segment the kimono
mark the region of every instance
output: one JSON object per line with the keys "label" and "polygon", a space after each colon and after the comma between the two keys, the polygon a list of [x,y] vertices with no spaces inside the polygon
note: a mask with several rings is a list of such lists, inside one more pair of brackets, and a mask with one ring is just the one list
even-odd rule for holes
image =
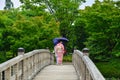
{"label": "kimono", "polygon": [[54,47],[55,53],[57,64],[62,64],[63,57],[64,51],[64,46],[61,42],[59,43]]}

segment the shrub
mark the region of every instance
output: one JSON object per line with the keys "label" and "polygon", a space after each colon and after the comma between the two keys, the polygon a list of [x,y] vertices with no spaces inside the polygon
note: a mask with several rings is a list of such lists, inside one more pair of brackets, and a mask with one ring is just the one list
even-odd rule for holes
{"label": "shrub", "polygon": [[[117,59],[113,58],[115,59],[110,59],[109,62],[97,62],[96,65],[103,75],[104,77],[108,78],[114,78],[112,77],[116,78],[120,78],[120,62],[119,64],[120,60],[120,59]],[[112,79],[110,79],[110,80],[111,80]]]}

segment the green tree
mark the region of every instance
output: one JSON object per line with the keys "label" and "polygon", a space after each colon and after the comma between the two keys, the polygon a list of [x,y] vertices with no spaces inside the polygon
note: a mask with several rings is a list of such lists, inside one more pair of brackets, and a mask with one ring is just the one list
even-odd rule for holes
{"label": "green tree", "polygon": [[59,0],[61,1],[53,0],[45,0],[45,2],[49,10],[56,20],[57,21],[61,22],[60,23],[60,33],[63,37],[67,37],[69,40],[68,46],[69,45],[68,47],[67,45],[67,50],[71,52],[71,49],[73,49],[75,45],[75,43],[74,43],[76,39],[76,38],[74,34],[74,26],[72,26],[73,23],[78,16],[78,9],[80,4],[86,0]]}
{"label": "green tree", "polygon": [[[21,0],[21,2],[25,4],[25,6],[29,8],[29,9],[33,9],[32,8],[34,5],[34,4],[38,4],[36,5],[41,6],[45,4],[47,6],[45,7],[48,11],[49,9],[49,11],[55,19],[57,23],[58,21],[60,24],[60,28],[59,28],[61,36],[69,38],[69,40],[70,40],[68,45],[70,45],[69,48],[69,50],[74,47],[74,43],[73,43],[75,40],[74,32],[74,28],[73,28],[72,24],[77,17],[78,15],[78,11],[79,5],[83,2],[85,2],[85,0],[23,0],[25,1]],[[32,7],[31,6],[32,4]]]}
{"label": "green tree", "polygon": [[119,41],[120,35],[119,31],[120,29],[119,19],[120,17],[120,9],[116,6],[115,5],[114,1],[106,0],[105,0],[102,2],[101,2],[97,0],[96,0],[92,7],[86,7],[84,11],[83,9],[81,12],[82,17],[87,20],[85,20],[85,25],[86,23],[85,29],[89,37],[88,37],[86,42],[85,43],[88,48],[90,48],[92,55],[93,53],[94,58],[100,59],[113,56],[113,55],[120,56],[119,50],[120,40]]}
{"label": "green tree", "polygon": [[81,50],[85,47],[86,47],[84,43],[85,42],[87,37],[88,37],[88,35],[85,31],[85,29],[86,23],[85,25],[86,22],[85,17],[84,19],[81,13],[80,12],[81,16],[80,16],[75,20],[74,27],[74,33],[76,40],[75,39],[74,43],[77,49]]}
{"label": "green tree", "polygon": [[[6,59],[5,60],[10,58],[16,56],[17,50],[20,46],[21,47],[25,48],[26,53],[27,52],[35,49],[39,49],[49,47],[51,51],[52,49],[53,51],[53,45],[54,47],[52,40],[54,37],[59,36],[59,23],[55,21],[55,20],[49,13],[45,12],[42,13],[42,11],[40,12],[41,14],[42,15],[29,13],[28,14],[28,10],[18,11],[20,10],[8,10],[10,11],[5,11],[0,14],[4,13],[4,15],[1,15],[0,18],[1,22],[0,23],[1,27],[0,25],[0,51],[2,52],[3,58],[1,55],[0,60],[6,57]],[[30,13],[32,11],[30,10],[29,10]]]}
{"label": "green tree", "polygon": [[60,23],[60,31],[61,35],[66,36],[64,37],[69,37],[71,30],[70,32],[71,28],[70,30],[72,24],[77,16],[78,12],[79,4],[80,6],[81,2],[85,1],[83,0],[59,0],[61,1],[53,0],[45,0],[45,2],[49,10],[53,15],[55,17],[56,21],[59,21]]}

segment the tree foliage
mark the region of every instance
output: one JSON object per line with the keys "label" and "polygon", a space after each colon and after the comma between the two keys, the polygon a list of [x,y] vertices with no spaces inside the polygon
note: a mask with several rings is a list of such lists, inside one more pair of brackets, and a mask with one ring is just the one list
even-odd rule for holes
{"label": "tree foliage", "polygon": [[93,53],[93,57],[97,59],[102,59],[107,57],[116,56],[120,56],[120,52],[119,51],[120,47],[118,46],[120,46],[120,42],[119,37],[120,39],[120,34],[119,29],[120,31],[120,25],[119,21],[120,17],[120,10],[118,6],[115,5],[117,4],[113,1],[109,0],[105,0],[102,2],[101,2],[97,0],[96,1],[93,5],[92,7],[86,7],[85,10],[80,11],[81,16],[80,17],[85,24],[84,29],[85,27],[85,32],[86,32],[88,36],[87,41],[85,41],[85,43],[86,47],[90,48],[91,52],[92,55]]}
{"label": "tree foliage", "polygon": [[[21,0],[22,3],[25,4],[25,8],[28,9],[28,8],[31,9],[32,9],[33,6],[40,5],[45,5],[45,7],[52,15],[56,21],[57,22],[61,23],[60,24],[60,28],[59,28],[61,36],[66,37],[70,40],[69,41],[68,45],[71,45],[69,46],[68,47],[69,50],[73,48],[74,47],[74,43],[73,43],[75,40],[74,33],[74,29],[72,25],[72,24],[74,21],[77,16],[78,18],[78,11],[79,5],[83,2],[85,2],[85,0],[23,0],[25,1]],[[29,7],[27,8],[27,6],[31,6]]]}
{"label": "tree foliage", "polygon": [[20,0],[23,4],[20,9],[14,9],[2,11],[0,11],[0,43],[1,49],[0,47],[1,52],[9,54],[9,53],[13,53],[12,56],[16,56],[17,48],[21,47],[25,48],[26,51],[28,51],[39,48],[44,48],[48,47],[53,50],[53,46],[52,39],[61,35],[68,38],[69,40],[68,47],[67,45],[67,50],[70,51],[75,47],[79,49],[81,49],[85,47],[88,47],[91,51],[91,55],[96,59],[100,59],[115,56],[119,57],[120,55],[119,48],[120,50],[120,39],[119,41],[120,35],[119,31],[120,23],[119,25],[120,14],[119,1],[114,2],[114,1],[109,0],[105,0],[102,2],[98,1],[100,0],[95,0],[95,3],[91,6],[93,7],[87,7],[83,10],[79,10],[78,8],[81,3],[85,1],[83,0],[59,0],[61,1],[55,0]]}
{"label": "tree foliage", "polygon": [[[120,1],[107,0],[103,0],[103,2],[98,1],[100,0],[95,0],[95,2],[91,7],[87,7],[83,10],[79,10],[78,8],[81,3],[85,1],[83,0],[19,0],[21,1],[23,5],[18,9],[12,9],[8,10],[0,11],[0,63],[5,61],[17,55],[17,49],[20,47],[24,47],[26,52],[36,49],[44,48],[49,47],[51,51],[52,49],[53,51],[53,41],[52,43],[53,38],[58,37],[61,35],[68,38],[69,40],[67,47],[67,52],[72,52],[74,47],[80,50],[85,47],[88,47],[90,50],[90,56],[94,61],[98,60],[103,61],[105,61],[109,58],[113,58],[110,60],[115,59],[112,57],[120,57],[120,22],[119,24],[120,18]],[[108,73],[104,72],[109,75],[111,71],[111,67],[109,68],[106,69]],[[116,68],[116,65],[114,65],[114,68]],[[116,64],[113,60],[112,62]],[[117,77],[117,75],[114,76]],[[106,66],[106,61],[105,63]],[[118,76],[119,78],[119,73]]]}
{"label": "tree foliage", "polygon": [[[21,11],[17,10],[11,10],[7,11],[1,11],[0,14],[0,46],[1,46],[0,49],[2,57],[0,57],[0,59],[4,60],[3,59],[3,56],[7,58],[5,60],[10,58],[16,56],[17,50],[20,46],[21,47],[25,48],[26,53],[27,52],[35,49],[39,49],[49,47],[51,51],[53,48],[53,44],[52,39],[57,36],[59,36],[59,23],[55,21],[55,19],[48,13],[44,12],[42,13],[41,11],[40,15],[35,11],[36,12],[29,10],[30,11],[26,10]],[[30,12],[35,12],[33,13],[28,13]],[[5,13],[4,14],[4,15],[1,14]],[[12,55],[9,55],[10,54]]]}
{"label": "tree foliage", "polygon": [[69,32],[71,32],[71,26],[78,14],[78,10],[79,6],[81,3],[82,2],[86,1],[84,0],[59,0],[61,1],[55,0],[48,0],[50,1],[46,0],[45,0],[45,4],[46,2],[48,9],[49,7],[50,12],[52,13],[56,20],[57,21],[61,22],[60,23],[60,32],[62,36],[69,37],[69,35],[73,34]]}

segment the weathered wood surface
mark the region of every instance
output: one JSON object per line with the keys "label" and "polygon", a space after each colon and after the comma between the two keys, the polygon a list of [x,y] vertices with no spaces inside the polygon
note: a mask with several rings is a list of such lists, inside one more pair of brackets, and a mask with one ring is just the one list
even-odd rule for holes
{"label": "weathered wood surface", "polygon": [[[16,57],[12,59],[7,61],[7,62],[0,64],[0,80],[32,80],[30,79],[39,80],[105,80],[105,79],[95,65],[88,56],[84,55],[83,53],[78,50],[75,50],[72,59],[73,57],[73,62],[72,60],[73,66],[71,63],[69,64],[59,65],[50,65],[54,63],[54,57],[49,50],[43,49],[39,49],[41,50],[36,50],[29,52],[25,54],[19,55]],[[37,76],[35,75],[40,71],[41,69],[41,71]],[[36,77],[34,78],[34,76],[36,76]],[[50,66],[48,66],[49,64]],[[76,71],[74,70],[76,69]],[[74,68],[75,66],[75,69]]]}
{"label": "weathered wood surface", "polygon": [[95,65],[90,58],[78,50],[74,50],[74,53],[72,59],[73,57],[72,61],[73,59],[73,64],[78,74],[80,80],[105,80],[105,79],[101,73]]}
{"label": "weathered wood surface", "polygon": [[40,71],[40,73],[32,80],[78,80],[76,72],[73,66],[74,65],[51,65],[44,68],[44,69]]}
{"label": "weathered wood surface", "polygon": [[0,80],[31,80],[37,73],[38,72],[44,67],[53,63],[54,60],[53,59],[51,56],[50,51],[47,49],[41,49],[37,50],[34,50],[25,54],[24,53],[21,55],[19,55],[16,57],[1,64],[0,65]]}

